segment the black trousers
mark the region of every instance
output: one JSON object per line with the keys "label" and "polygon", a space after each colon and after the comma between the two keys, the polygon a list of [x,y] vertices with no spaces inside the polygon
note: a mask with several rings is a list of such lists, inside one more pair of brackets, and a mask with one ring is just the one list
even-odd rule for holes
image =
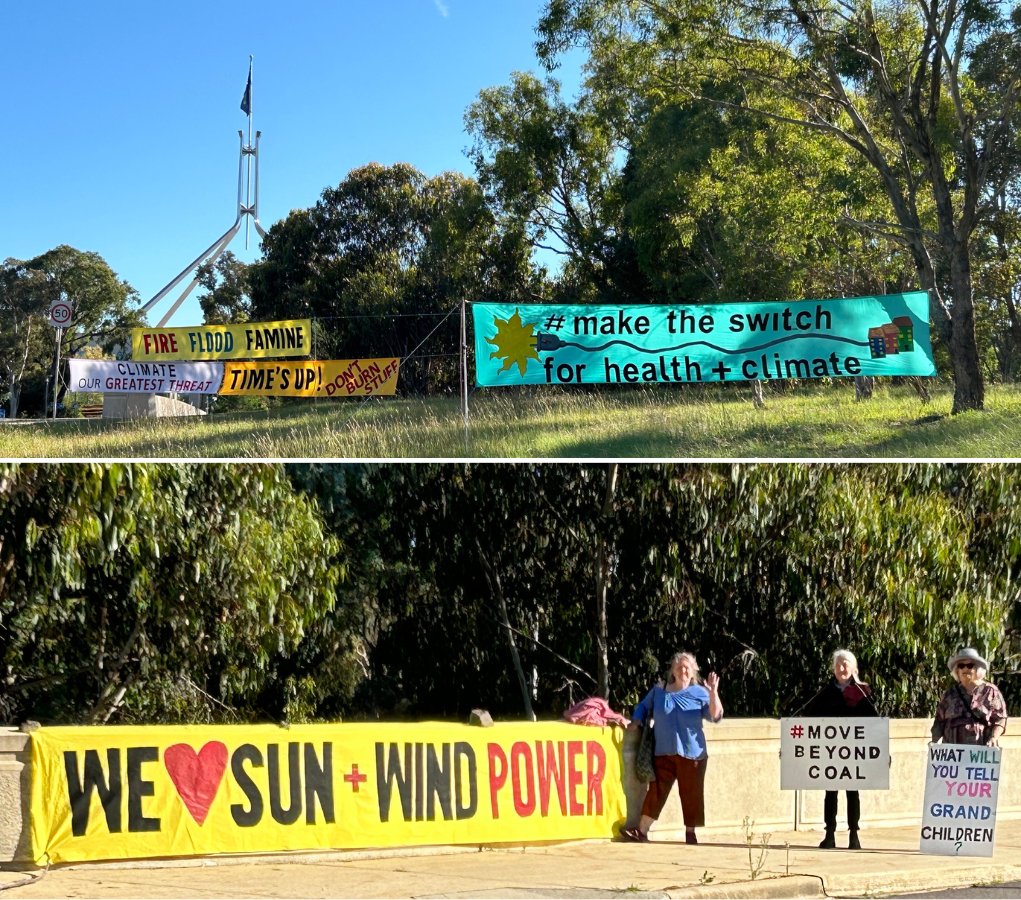
{"label": "black trousers", "polygon": [[[824,802],[824,818],[826,830],[830,832],[835,832],[836,828],[837,804],[839,791],[826,791]],[[847,817],[849,831],[857,831],[859,827],[860,813],[860,801],[858,791],[845,791],[847,800]]]}

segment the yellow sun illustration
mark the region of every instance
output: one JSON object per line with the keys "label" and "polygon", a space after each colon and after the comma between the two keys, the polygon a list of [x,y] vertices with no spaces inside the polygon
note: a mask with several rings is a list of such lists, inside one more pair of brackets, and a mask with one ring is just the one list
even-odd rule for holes
{"label": "yellow sun illustration", "polygon": [[487,337],[486,341],[498,348],[490,354],[490,359],[504,358],[504,363],[499,372],[507,371],[514,363],[518,366],[519,374],[524,378],[528,359],[539,359],[534,331],[535,323],[523,323],[517,309],[508,320],[493,318],[498,330],[494,338]]}

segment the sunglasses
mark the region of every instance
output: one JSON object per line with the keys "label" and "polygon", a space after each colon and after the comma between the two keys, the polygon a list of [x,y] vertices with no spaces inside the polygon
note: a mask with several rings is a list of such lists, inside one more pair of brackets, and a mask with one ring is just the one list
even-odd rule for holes
{"label": "sunglasses", "polygon": [[968,662],[966,663],[958,663],[956,667],[958,669],[974,669],[976,663]]}

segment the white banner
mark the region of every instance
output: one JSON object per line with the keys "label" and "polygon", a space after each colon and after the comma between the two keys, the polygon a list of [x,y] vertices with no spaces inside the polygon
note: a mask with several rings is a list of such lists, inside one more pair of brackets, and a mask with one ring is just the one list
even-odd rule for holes
{"label": "white banner", "polygon": [[997,801],[1002,755],[1001,749],[982,746],[931,743],[928,748],[923,815],[920,837],[920,849],[922,853],[938,855],[989,857],[993,856]]}
{"label": "white banner", "polygon": [[217,394],[223,378],[223,362],[145,362],[78,359],[68,359],[70,370],[69,390],[73,392],[180,393]]}
{"label": "white banner", "polygon": [[781,790],[889,790],[890,759],[889,748],[889,718],[793,717],[781,719]]}

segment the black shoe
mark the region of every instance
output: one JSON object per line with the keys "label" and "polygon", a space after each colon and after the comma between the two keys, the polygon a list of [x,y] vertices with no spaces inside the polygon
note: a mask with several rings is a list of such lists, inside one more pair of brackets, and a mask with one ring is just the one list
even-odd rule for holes
{"label": "black shoe", "polygon": [[862,850],[857,831],[851,831],[849,835],[848,848],[852,850]]}
{"label": "black shoe", "polygon": [[648,835],[635,826],[620,829],[620,840],[627,842],[644,843],[649,842]]}
{"label": "black shoe", "polygon": [[823,840],[819,845],[819,849],[834,849],[836,845],[833,832],[827,831]]}
{"label": "black shoe", "polygon": [[694,830],[687,830],[685,837],[685,843],[691,845],[697,845],[698,841]]}

